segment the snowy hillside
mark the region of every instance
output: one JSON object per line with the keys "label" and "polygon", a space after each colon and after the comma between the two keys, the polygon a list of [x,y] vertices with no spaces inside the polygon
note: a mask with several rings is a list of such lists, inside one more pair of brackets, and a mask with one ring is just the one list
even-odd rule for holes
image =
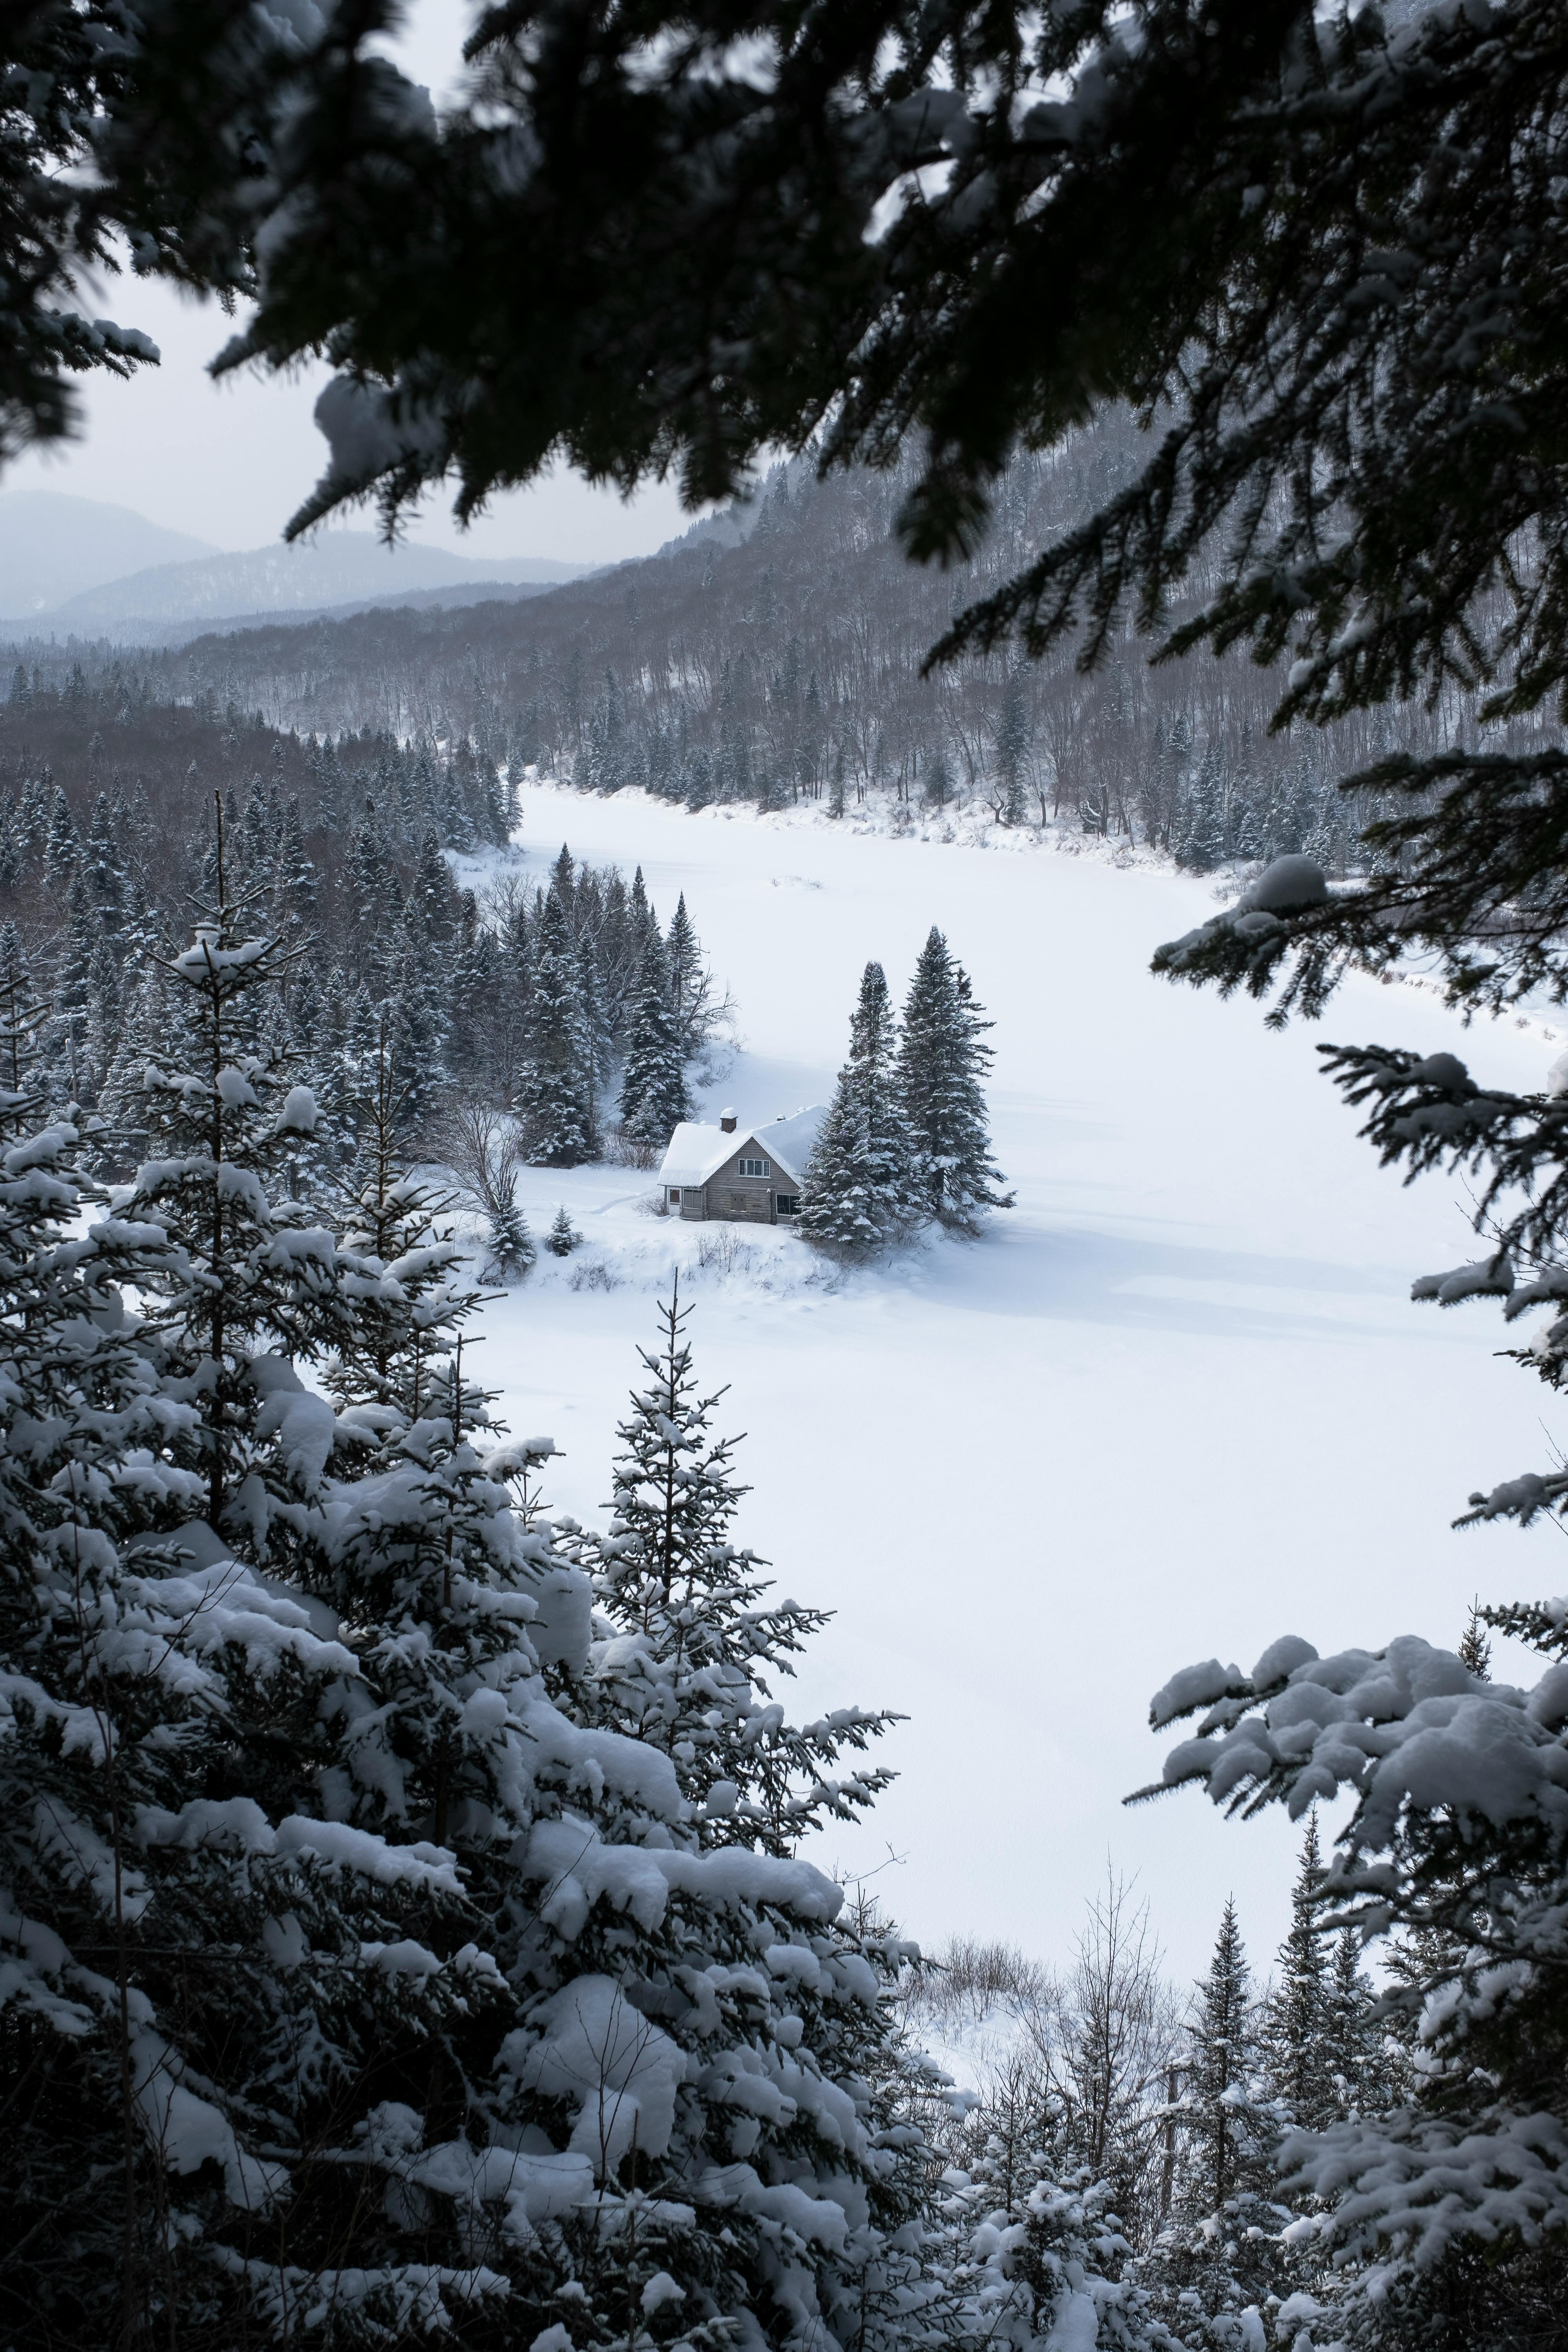
{"label": "snowy hillside", "polygon": [[[521,1198],[537,1236],[564,1201],[585,1242],[487,1311],[484,1368],[515,1431],[552,1430],[566,1458],[550,1466],[552,1501],[590,1522],[601,1517],[614,1431],[660,1289],[678,1263],[699,1304],[690,1329],[704,1384],[731,1383],[728,1426],[744,1431],[742,1536],[773,1562],[782,1592],[839,1612],[810,1657],[805,1703],[886,1705],[910,1717],[886,1745],[902,1776],[866,1832],[827,1837],[817,1860],[879,1876],[875,1890],[913,1934],[1000,1936],[1054,1960],[1064,1956],[1109,1854],[1148,1895],[1180,1974],[1201,1968],[1227,1891],[1260,1958],[1283,1929],[1295,1841],[1281,1819],[1228,1828],[1197,1798],[1124,1813],[1119,1799],[1158,1769],[1145,1708],[1173,1667],[1216,1650],[1242,1664],[1286,1629],[1328,1646],[1406,1629],[1454,1642],[1472,1595],[1553,1589],[1563,1581],[1556,1532],[1449,1534],[1466,1494],[1534,1458],[1540,1435],[1490,1321],[1410,1307],[1410,1279],[1472,1255],[1460,1202],[1439,1182],[1407,1193],[1376,1164],[1316,1069],[1310,1033],[1266,1034],[1256,1008],[1176,990],[1147,975],[1151,949],[1213,910],[1207,884],[1061,857],[1005,858],[959,845],[888,842],[715,809],[693,818],[633,793],[601,800],[540,786],[524,793],[521,856],[537,875],[560,849],[642,868],[662,916],[685,888],[721,980],[736,996],[743,1047],[704,1106],[732,1102],[744,1124],[826,1097],[863,963],[880,957],[898,998],[930,924],[941,924],[994,1017],[996,1154],[1019,1199],[979,1244],[940,1242],[877,1271],[831,1276],[788,1231],[684,1225],[647,1213],[654,1180],[630,1170],[525,1171]],[[1354,983],[1331,1009],[1329,1035],[1456,1049],[1506,1084],[1537,1085],[1557,1049],[1539,1025],[1464,1033],[1426,994]]]}

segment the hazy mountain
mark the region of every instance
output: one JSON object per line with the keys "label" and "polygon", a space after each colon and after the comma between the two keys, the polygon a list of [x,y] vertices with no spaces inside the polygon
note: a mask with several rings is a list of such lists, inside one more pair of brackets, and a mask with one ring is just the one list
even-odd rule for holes
{"label": "hazy mountain", "polygon": [[0,494],[0,616],[20,618],[47,613],[65,600],[152,566],[177,564],[218,553],[210,542],[159,526],[128,508],[50,491],[13,489]]}
{"label": "hazy mountain", "polygon": [[105,582],[60,602],[44,616],[54,632],[131,641],[149,635],[163,637],[189,623],[201,627],[237,617],[302,616],[329,608],[397,601],[420,591],[471,590],[484,584],[547,586],[579,578],[592,567],[545,559],[474,559],[437,548],[404,544],[390,550],[372,533],[332,530],[302,546],[272,545],[241,553],[208,553],[195,561],[163,563]]}
{"label": "hazy mountain", "polygon": [[[362,615],[393,614],[405,610],[445,613],[491,603],[513,604],[547,595],[570,582],[492,580],[483,578],[299,609],[250,611],[181,619],[116,619],[111,625],[68,621],[66,643],[79,650],[89,646],[171,652],[200,638],[226,639],[238,633],[264,628],[299,630],[316,624],[336,624]],[[56,613],[39,616],[32,637],[15,630],[15,642],[34,647],[47,637],[59,641],[62,625]],[[7,620],[0,615],[0,639],[7,635]]]}

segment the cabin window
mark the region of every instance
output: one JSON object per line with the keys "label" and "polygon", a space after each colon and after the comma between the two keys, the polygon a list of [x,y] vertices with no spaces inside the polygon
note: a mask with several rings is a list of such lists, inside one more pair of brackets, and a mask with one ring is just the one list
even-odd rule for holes
{"label": "cabin window", "polygon": [[798,1212],[800,1202],[798,1195],[780,1192],[776,1198],[776,1206],[779,1215],[793,1215]]}
{"label": "cabin window", "polygon": [[678,1187],[670,1187],[668,1192],[668,1201],[671,1205],[679,1205],[682,1198],[681,1190]]}
{"label": "cabin window", "polygon": [[742,1158],[739,1162],[742,1177],[766,1178],[771,1174],[771,1162],[763,1158]]}

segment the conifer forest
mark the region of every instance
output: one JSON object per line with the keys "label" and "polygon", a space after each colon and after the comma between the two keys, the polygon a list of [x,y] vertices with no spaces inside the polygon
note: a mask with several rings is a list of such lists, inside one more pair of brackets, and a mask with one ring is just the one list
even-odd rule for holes
{"label": "conifer forest", "polygon": [[[1000,0],[26,1],[0,34],[0,2352],[1568,2352],[1568,1482],[1561,1398],[1568,1356],[1568,19],[1558,0]],[[303,401],[314,457],[251,548],[247,518],[297,453]],[[179,372],[190,320],[215,328],[198,385]]]}

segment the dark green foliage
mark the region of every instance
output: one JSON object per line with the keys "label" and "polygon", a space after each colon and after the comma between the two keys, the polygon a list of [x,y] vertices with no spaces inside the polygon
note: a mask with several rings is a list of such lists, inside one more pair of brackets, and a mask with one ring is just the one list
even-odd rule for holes
{"label": "dark green foliage", "polygon": [[994,1189],[1003,1181],[993,1162],[983,1081],[993,1057],[984,1034],[992,1026],[973,997],[968,976],[951,956],[943,935],[933,926],[921,952],[904,1009],[897,1061],[898,1100],[908,1136],[916,1190],[929,1213],[959,1230],[974,1232],[984,1209],[1009,1205],[1013,1197]]}
{"label": "dark green foliage", "polygon": [[898,1082],[894,1016],[882,966],[873,961],[865,967],[857,1010],[851,1019],[850,1056],[841,1071],[805,1171],[797,1225],[808,1240],[831,1252],[852,1257],[867,1256],[903,1237],[920,1219],[921,1203]]}
{"label": "dark green foliage", "polygon": [[558,1209],[544,1241],[544,1246],[554,1256],[564,1258],[581,1245],[582,1236],[573,1225],[566,1207],[563,1203]]}
{"label": "dark green foliage", "polygon": [[507,1286],[526,1276],[536,1261],[535,1246],[525,1217],[516,1200],[516,1176],[509,1176],[500,1188],[495,1207],[489,1214],[485,1279]]}
{"label": "dark green foliage", "polygon": [[630,1416],[619,1426],[609,1529],[586,1553],[597,1601],[616,1635],[598,1646],[590,1698],[598,1720],[653,1744],[672,1758],[705,1846],[739,1845],[782,1856],[828,1821],[853,1822],[893,1777],[886,1768],[841,1761],[864,1750],[895,1718],[851,1706],[802,1728],[784,1721],[768,1677],[791,1675],[807,1640],[828,1622],[828,1613],[787,1601],[767,1604],[763,1561],[731,1541],[731,1525],[746,1489],[734,1480],[731,1440],[715,1437],[711,1421],[723,1393],[700,1396],[678,1288],[659,1312],[661,1337],[657,1351],[639,1349],[650,1384],[632,1397]]}
{"label": "dark green foliage", "polygon": [[1337,2046],[1351,2021],[1338,2014],[1331,1987],[1331,1956],[1321,1927],[1324,1873],[1315,1812],[1309,1817],[1292,1901],[1291,1927],[1279,1957],[1277,1979],[1267,2006],[1262,2033],[1273,2089],[1291,2121],[1312,2128],[1331,2119],[1341,2108],[1336,2075]]}
{"label": "dark green foliage", "polygon": [[592,1109],[594,1079],[591,1042],[585,1034],[576,962],[564,904],[558,887],[552,886],[540,927],[532,975],[531,1065],[518,1091],[518,1111],[528,1157],[544,1165],[568,1167],[596,1157],[599,1147]]}
{"label": "dark green foliage", "polygon": [[1270,2136],[1254,2112],[1259,2057],[1255,1999],[1233,1898],[1222,1916],[1207,1977],[1200,1986],[1192,2032],[1193,2063],[1187,2101],[1189,2142],[1193,2158],[1194,2193],[1202,2211],[1217,2213],[1243,2189],[1257,2189],[1264,2161],[1264,2146]]}
{"label": "dark green foliage", "polygon": [[[639,987],[629,1034],[620,1101],[620,1120],[626,1135],[662,1154],[677,1124],[692,1117],[692,1106],[686,1081],[680,1020],[673,1006],[673,979],[664,948],[654,932],[644,951]],[[685,947],[687,995],[690,991],[690,943]]]}

